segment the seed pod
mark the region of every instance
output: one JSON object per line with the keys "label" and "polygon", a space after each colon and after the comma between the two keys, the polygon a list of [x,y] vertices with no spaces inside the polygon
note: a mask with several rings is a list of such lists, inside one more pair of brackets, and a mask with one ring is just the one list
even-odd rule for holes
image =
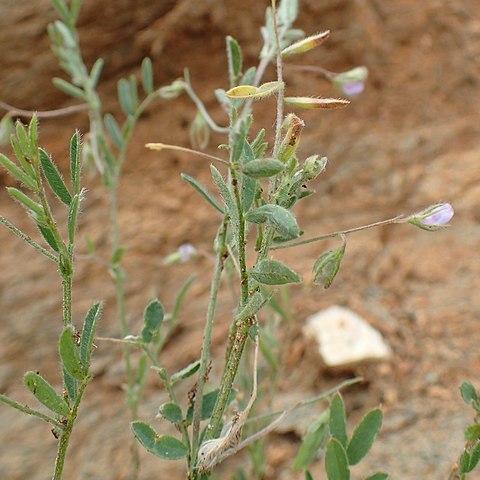
{"label": "seed pod", "polygon": [[282,129],[285,133],[277,155],[279,160],[285,163],[289,161],[293,156],[299,144],[300,139],[300,135],[305,125],[302,119],[292,113],[287,115],[282,125]]}

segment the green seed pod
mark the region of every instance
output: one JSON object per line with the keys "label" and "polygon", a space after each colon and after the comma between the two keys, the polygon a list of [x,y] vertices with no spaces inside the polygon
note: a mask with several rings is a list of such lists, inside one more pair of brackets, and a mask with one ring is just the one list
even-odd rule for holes
{"label": "green seed pod", "polygon": [[299,144],[301,131],[302,131],[305,124],[299,117],[292,113],[287,115],[282,126],[282,130],[284,132],[284,137],[280,146],[277,156],[279,160],[285,163],[289,161],[293,156]]}

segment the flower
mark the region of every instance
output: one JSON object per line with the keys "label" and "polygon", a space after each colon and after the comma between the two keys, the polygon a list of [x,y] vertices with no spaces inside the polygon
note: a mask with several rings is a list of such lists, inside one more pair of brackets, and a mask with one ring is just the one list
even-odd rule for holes
{"label": "flower", "polygon": [[422,211],[412,215],[407,218],[407,222],[425,230],[431,231],[435,231],[448,226],[448,223],[454,215],[453,207],[448,203],[438,203],[431,206]]}
{"label": "flower", "polygon": [[164,259],[163,263],[167,265],[178,263],[186,263],[194,258],[198,255],[198,251],[193,245],[189,244],[182,244],[178,249],[178,250],[170,254]]}
{"label": "flower", "polygon": [[346,72],[334,75],[331,77],[333,85],[340,89],[345,95],[352,97],[358,95],[363,92],[365,86],[365,82],[368,76],[368,69],[364,66],[360,66]]}

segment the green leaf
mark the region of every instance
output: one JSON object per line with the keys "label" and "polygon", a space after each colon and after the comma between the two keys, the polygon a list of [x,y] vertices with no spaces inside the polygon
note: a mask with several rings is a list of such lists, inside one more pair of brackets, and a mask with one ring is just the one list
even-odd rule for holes
{"label": "green leaf", "polygon": [[272,158],[266,158],[264,159],[259,159],[251,161],[245,164],[242,169],[242,172],[246,175],[252,178],[259,179],[271,177],[276,175],[281,172],[284,168],[284,164],[280,161],[276,159]]}
{"label": "green leaf", "polygon": [[54,251],[58,253],[59,251],[59,247],[56,240],[54,235],[50,228],[48,226],[44,226],[38,223],[37,222],[37,227],[40,232],[47,243]]}
{"label": "green leaf", "polygon": [[309,471],[305,471],[305,480],[313,480],[313,476],[312,475]]}
{"label": "green leaf", "polygon": [[228,66],[230,85],[235,85],[238,77],[240,75],[242,67],[242,54],[241,49],[237,41],[231,36],[227,36],[226,39]]}
{"label": "green leaf", "polygon": [[16,136],[12,134],[10,137],[11,143],[12,148],[21,166],[25,172],[29,177],[35,178],[35,173],[32,165],[27,161],[20,145],[19,141]]}
{"label": "green leaf", "polygon": [[[213,412],[214,407],[219,393],[219,389],[217,389],[204,395],[202,401],[201,420],[206,420],[210,418]],[[188,407],[186,418],[189,423],[191,423],[193,419],[193,414],[194,404]],[[236,398],[237,391],[233,388],[229,395],[227,402],[227,407]]]}
{"label": "green leaf", "polygon": [[185,297],[190,287],[193,283],[196,277],[195,274],[191,274],[184,283],[176,296],[172,313],[172,320],[175,322],[178,318],[179,312],[182,305]]}
{"label": "green leaf", "polygon": [[51,80],[55,87],[72,97],[84,101],[88,101],[85,93],[81,88],[77,87],[66,81],[57,77],[55,77]]}
{"label": "green leaf", "polygon": [[182,173],[181,178],[183,179],[199,192],[211,205],[221,213],[224,214],[224,210],[223,209],[209,191],[192,177],[186,174]]}
{"label": "green leaf", "polygon": [[237,228],[239,222],[238,215],[238,211],[235,203],[231,193],[221,174],[215,166],[212,165],[210,166],[213,179],[218,188],[224,202],[227,208],[228,213],[230,217],[232,224]]}
{"label": "green leaf", "polygon": [[27,173],[16,165],[4,155],[0,153],[0,164],[16,179],[23,184],[29,188],[33,190],[37,189],[36,183],[34,178]]}
{"label": "green leaf", "polygon": [[298,0],[282,0],[278,8],[277,14],[279,18],[284,25],[290,25],[295,22],[298,15]]}
{"label": "green leaf", "polygon": [[72,199],[69,209],[68,216],[68,232],[69,244],[72,245],[74,244],[75,235],[77,218],[79,205],[80,196],[79,194],[75,194]]}
{"label": "green leaf", "polygon": [[28,130],[28,134],[30,146],[32,150],[36,151],[38,147],[38,122],[37,118],[36,113],[34,113],[29,124]]}
{"label": "green leaf", "polygon": [[348,466],[347,456],[345,450],[339,441],[333,438],[332,438],[327,445],[325,456],[325,467],[327,474],[328,480],[350,480],[350,472]]}
{"label": "green leaf", "polygon": [[151,426],[143,422],[136,421],[131,424],[132,431],[139,442],[151,453],[161,458],[173,460],[184,458],[187,453],[187,449],[185,445],[176,438],[164,435],[159,436]]}
{"label": "green leaf", "polygon": [[62,363],[68,373],[75,379],[83,381],[86,376],[84,369],[81,362],[77,346],[74,342],[73,337],[74,332],[71,326],[66,326],[62,332],[59,339],[59,352]]}
{"label": "green leaf", "polygon": [[472,471],[479,464],[480,460],[480,443],[476,443],[478,444],[472,449],[470,456],[470,460],[469,471]]}
{"label": "green leaf", "polygon": [[17,121],[15,125],[16,135],[20,145],[22,152],[27,156],[31,158],[36,155],[36,150],[33,150],[28,136],[24,127],[20,121]]}
{"label": "green leaf", "polygon": [[155,299],[150,302],[147,306],[144,313],[144,326],[141,333],[142,338],[144,342],[148,343],[152,341],[153,336],[160,327],[162,323],[164,316],[164,311],[163,307],[159,301]]}
{"label": "green leaf", "polygon": [[313,268],[313,280],[315,284],[323,285],[325,289],[330,287],[339,270],[345,251],[345,243],[344,245],[336,249],[331,250],[322,254],[315,262]]}
{"label": "green leaf", "polygon": [[130,95],[132,100],[133,112],[134,114],[137,109],[139,104],[138,95],[138,89],[137,82],[136,78],[134,74],[129,75],[129,81]]}
{"label": "green leaf", "polygon": [[465,439],[468,441],[475,441],[479,439],[480,439],[480,424],[475,424],[466,428],[465,433]]}
{"label": "green leaf", "polygon": [[65,204],[69,206],[71,202],[71,196],[57,168],[52,161],[50,156],[42,149],[40,147],[39,152],[39,156],[42,169],[46,179],[52,190],[59,199]]}
{"label": "green leaf", "polygon": [[78,130],[72,135],[70,143],[70,171],[72,187],[74,192],[78,194],[80,191],[80,134]]}
{"label": "green leaf", "polygon": [[10,196],[24,206],[27,210],[31,210],[33,213],[37,215],[39,220],[44,219],[45,214],[42,206],[36,202],[19,190],[14,187],[7,187],[7,191]]}
{"label": "green leaf", "polygon": [[303,439],[297,454],[292,468],[296,470],[299,470],[307,468],[317,456],[317,452],[324,442],[328,432],[327,426],[328,424],[328,410],[319,415],[310,425],[307,430],[306,434]]}
{"label": "green leaf", "polygon": [[180,424],[183,419],[182,412],[180,408],[176,403],[169,402],[162,404],[159,408],[159,415],[168,421],[174,424]]}
{"label": "green leaf", "polygon": [[388,474],[384,472],[378,472],[366,478],[365,480],[388,480]]}
{"label": "green leaf", "polygon": [[111,265],[119,265],[123,257],[127,250],[125,247],[118,247],[113,253],[110,261]]}
{"label": "green leaf", "polygon": [[131,92],[129,82],[125,79],[119,79],[117,86],[118,96],[121,107],[126,116],[133,115],[134,113],[134,101],[131,96]]}
{"label": "green leaf", "polygon": [[83,371],[86,376],[89,372],[91,355],[94,337],[95,335],[96,325],[101,313],[100,303],[97,303],[91,307],[84,318],[80,342],[80,357],[83,367]]}
{"label": "green leaf", "polygon": [[70,19],[70,14],[64,0],[52,0],[52,4],[59,14],[64,22],[68,23],[69,17]]}
{"label": "green leaf", "polygon": [[459,464],[459,473],[463,475],[469,472],[470,460],[470,454],[466,451],[464,451],[460,457]]}
{"label": "green leaf", "polygon": [[347,453],[350,466],[358,464],[363,457],[368,453],[382,425],[383,415],[380,409],[376,408],[367,413],[355,428],[347,447]]}
{"label": "green leaf", "polygon": [[247,302],[241,311],[234,317],[237,322],[242,322],[248,318],[253,317],[262,307],[269,299],[264,299],[263,295],[257,291],[252,295],[248,298]]}
{"label": "green leaf", "polygon": [[276,260],[266,259],[257,263],[250,271],[251,276],[260,283],[268,285],[280,285],[288,283],[296,283],[301,281],[297,273],[281,262]]}
{"label": "green leaf", "polygon": [[63,382],[65,386],[68,397],[70,399],[71,403],[75,403],[77,396],[77,381],[67,372],[63,366],[62,367],[62,372]]}
{"label": "green leaf", "polygon": [[330,415],[329,424],[330,432],[332,437],[337,439],[346,449],[347,445],[346,418],[345,405],[341,396],[340,393],[336,393],[333,398],[330,405]]}
{"label": "green leaf", "polygon": [[145,57],[142,62],[141,67],[141,76],[142,86],[146,94],[152,94],[154,90],[153,68],[151,58]]}
{"label": "green leaf", "polygon": [[471,405],[472,401],[477,401],[479,398],[477,393],[474,387],[471,383],[466,381],[465,383],[464,381],[460,387],[460,390],[462,397],[466,404]]}
{"label": "green leaf", "polygon": [[98,58],[95,62],[90,72],[90,77],[91,87],[94,89],[97,85],[104,65],[104,61],[102,58]]}
{"label": "green leaf", "polygon": [[191,376],[198,371],[198,370],[200,366],[200,360],[196,360],[184,368],[177,372],[173,374],[170,378],[171,383],[173,384],[180,380],[185,379]]}
{"label": "green leaf", "polygon": [[269,204],[257,208],[249,212],[246,216],[247,220],[253,223],[262,223],[266,221],[278,232],[285,241],[297,238],[300,234],[297,222],[294,215],[288,210],[278,205]]}
{"label": "green leaf", "polygon": [[24,383],[26,387],[37,399],[40,402],[52,411],[62,416],[68,416],[70,412],[67,404],[64,399],[59,396],[51,385],[37,373],[30,371],[24,375]]}
{"label": "green leaf", "polygon": [[242,175],[241,185],[242,193],[241,197],[242,203],[243,212],[245,213],[249,211],[254,201],[257,190],[257,182],[255,179]]}
{"label": "green leaf", "polygon": [[123,142],[122,136],[119,125],[111,113],[107,113],[104,118],[104,121],[108,131],[113,140],[116,147],[120,149],[122,148]]}

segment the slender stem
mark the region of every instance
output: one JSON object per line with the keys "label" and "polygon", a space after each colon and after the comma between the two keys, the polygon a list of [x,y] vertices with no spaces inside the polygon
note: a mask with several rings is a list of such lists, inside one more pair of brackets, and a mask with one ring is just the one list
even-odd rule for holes
{"label": "slender stem", "polygon": [[314,73],[318,73],[325,77],[326,79],[330,80],[334,78],[337,74],[324,68],[319,66],[307,65],[298,65],[287,63],[284,65],[289,69],[300,71],[310,72]]}
{"label": "slender stem", "polygon": [[180,151],[184,152],[203,157],[204,158],[225,164],[225,165],[230,166],[229,162],[225,160],[215,156],[199,151],[179,146],[160,143],[147,143],[145,146],[150,149],[155,150],[171,150]]}
{"label": "slender stem", "polygon": [[20,109],[2,101],[0,101],[0,108],[7,111],[7,115],[12,116],[20,116],[31,117],[35,114],[39,118],[49,118],[63,116],[68,115],[89,109],[89,105],[87,104],[72,105],[72,106],[52,110],[44,111],[35,111]]}
{"label": "slender stem", "polygon": [[67,421],[64,431],[61,435],[56,458],[54,474],[51,480],[61,480],[64,466],[66,453],[69,443],[70,436],[72,432],[75,421],[77,417],[79,405],[89,380],[87,377],[81,384],[78,392],[77,397]]}
{"label": "slender stem", "polygon": [[403,214],[395,217],[386,220],[375,222],[371,224],[361,226],[335,232],[296,242],[293,242],[288,244],[275,246],[270,248],[270,250],[276,250],[303,245],[326,239],[335,237],[340,235],[344,235],[368,229],[379,226],[397,223],[403,223],[404,218]]}
{"label": "slender stem", "polygon": [[19,403],[0,393],[0,401],[18,410],[30,415],[35,416],[49,423],[55,427],[63,430],[64,425],[55,419],[38,411],[34,410],[27,406]]}
{"label": "slender stem", "polygon": [[[276,1],[272,0],[272,13],[274,25],[276,47],[276,58],[277,80],[278,82],[283,83],[283,67],[278,29],[276,10]],[[283,120],[283,110],[284,88],[281,88],[277,94],[277,112],[275,128],[275,145],[273,155],[275,157],[281,142],[281,127]]]}
{"label": "slender stem", "polygon": [[221,275],[224,264],[226,249],[225,245],[227,228],[226,219],[225,217],[218,234],[219,244],[216,254],[216,258],[208,306],[202,347],[200,368],[199,368],[194,408],[193,417],[192,450],[190,469],[191,476],[196,464],[199,444],[201,411],[203,398],[203,390],[209,363],[211,338],[212,333],[214,316]]}
{"label": "slender stem", "polygon": [[45,256],[56,263],[58,259],[56,256],[51,253],[43,247],[34,241],[27,235],[25,234],[5,218],[2,216],[0,216],[0,223],[6,227],[13,233],[28,244]]}
{"label": "slender stem", "polygon": [[71,311],[72,297],[72,275],[66,275],[62,276],[63,298],[63,320],[64,326],[72,324],[72,315]]}

